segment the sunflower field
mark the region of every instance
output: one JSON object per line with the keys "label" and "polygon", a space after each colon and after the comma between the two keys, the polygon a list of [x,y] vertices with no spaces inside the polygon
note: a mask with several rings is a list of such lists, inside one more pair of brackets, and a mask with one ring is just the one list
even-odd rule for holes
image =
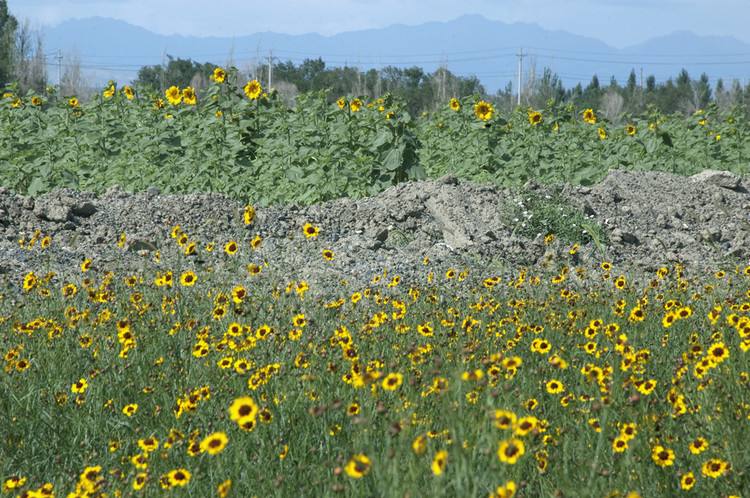
{"label": "sunflower field", "polygon": [[46,95],[20,95],[11,87],[0,94],[0,184],[32,196],[60,186],[99,192],[115,184],[133,192],[155,186],[166,192],[216,191],[264,205],[280,202],[314,203],[341,197],[360,197],[374,194],[401,181],[437,177],[450,173],[465,179],[511,186],[530,180],[590,184],[604,177],[611,168],[658,170],[687,175],[709,168],[749,174],[750,127],[741,115],[723,114],[714,109],[700,110],[692,117],[660,115],[656,110],[645,116],[626,117],[624,125],[607,122],[592,109],[580,110],[551,102],[546,109],[519,109],[505,116],[496,111],[494,104],[475,97],[451,100],[441,110],[410,117],[403,102],[389,95],[369,101],[363,97],[332,97],[324,92],[300,95],[290,106],[273,91],[266,93],[258,81],[238,82],[236,70],[215,69],[211,85],[198,95],[194,89],[171,87],[162,95],[140,95],[134,87],[110,85],[84,105],[74,96],[61,96],[51,87]]}
{"label": "sunflower field", "polygon": [[[250,271],[251,247],[244,241],[231,241],[197,261],[167,267],[149,262],[138,275],[116,273],[87,258],[69,279],[45,272],[44,251],[56,242],[47,236],[27,249],[40,265],[20,282],[7,282],[0,300],[0,472],[4,497],[255,496],[446,496],[511,497],[584,496],[590,497],[739,496],[750,488],[750,352],[750,267],[727,268],[708,275],[688,276],[680,266],[664,267],[640,281],[606,260],[585,269],[560,259],[554,272],[521,268],[511,278],[437,266],[425,258],[423,280],[409,283],[386,270],[373,274],[369,286],[319,289],[280,270]],[[327,248],[326,227],[308,223],[289,236],[332,264],[338,256]],[[214,278],[210,268],[219,257],[237,263],[235,279]],[[180,255],[181,228],[171,227],[175,253]],[[250,208],[243,221],[253,223]]]}

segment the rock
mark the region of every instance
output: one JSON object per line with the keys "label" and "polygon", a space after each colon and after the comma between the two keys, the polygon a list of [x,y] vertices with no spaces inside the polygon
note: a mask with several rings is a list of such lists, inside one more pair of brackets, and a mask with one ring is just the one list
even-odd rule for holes
{"label": "rock", "polygon": [[64,198],[43,198],[36,201],[33,210],[35,216],[41,219],[60,223],[68,221],[72,213],[72,208],[71,203],[64,200]]}
{"label": "rock", "polygon": [[742,187],[741,178],[737,175],[728,171],[710,170],[705,170],[690,177],[693,182],[704,183],[735,191],[747,191]]}
{"label": "rock", "polygon": [[97,212],[97,208],[92,202],[88,201],[85,201],[78,203],[72,207],[72,213],[77,216],[82,217],[87,217],[91,216]]}

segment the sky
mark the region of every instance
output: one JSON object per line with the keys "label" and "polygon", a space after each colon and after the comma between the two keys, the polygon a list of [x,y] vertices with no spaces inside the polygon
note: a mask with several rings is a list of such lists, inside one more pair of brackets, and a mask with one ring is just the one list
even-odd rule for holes
{"label": "sky", "polygon": [[490,19],[506,22],[533,22],[547,29],[555,29],[596,38],[614,47],[621,48],[678,30],[689,30],[701,35],[727,35],[750,43],[747,21],[750,17],[750,0],[416,0],[277,0],[261,2],[253,0],[79,0],[8,0],[9,9],[19,20],[29,19],[34,27],[56,24],[70,18],[97,16],[116,18],[161,34],[176,34],[206,36],[237,36],[266,31],[293,34],[315,32],[326,35],[370,28],[379,28],[398,23],[414,25],[430,21],[447,21],[465,14],[480,14]]}

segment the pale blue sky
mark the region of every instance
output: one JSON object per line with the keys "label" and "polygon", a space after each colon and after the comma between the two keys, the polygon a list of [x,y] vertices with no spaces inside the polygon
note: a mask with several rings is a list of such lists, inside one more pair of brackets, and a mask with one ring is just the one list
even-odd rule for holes
{"label": "pale blue sky", "polygon": [[557,29],[594,37],[619,48],[678,30],[689,30],[701,35],[729,35],[750,43],[747,24],[750,19],[750,0],[429,0],[277,0],[260,2],[247,0],[8,0],[11,11],[20,19],[29,18],[34,25],[55,24],[67,18],[97,16],[117,18],[162,34],[171,34],[231,36],[267,31],[295,34],[307,32],[326,34],[385,26],[396,23],[417,24],[428,21],[446,21],[468,13],[481,14],[488,18],[508,22],[533,22],[549,29]]}

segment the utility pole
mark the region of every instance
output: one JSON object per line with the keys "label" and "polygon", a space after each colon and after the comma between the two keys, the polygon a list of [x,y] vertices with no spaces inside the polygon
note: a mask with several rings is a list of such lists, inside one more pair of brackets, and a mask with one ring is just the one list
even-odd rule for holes
{"label": "utility pole", "polygon": [[57,59],[58,65],[58,86],[61,90],[62,74],[62,62],[63,58],[62,54],[61,49],[58,49]]}
{"label": "utility pole", "polygon": [[271,50],[269,51],[268,64],[268,91],[272,90],[271,89],[272,81],[272,77],[273,55],[273,51]]}
{"label": "utility pole", "polygon": [[523,52],[523,48],[522,47],[517,55],[518,57],[518,75],[517,73],[518,90],[517,105],[520,106],[521,104],[522,82],[523,59],[525,56]]}
{"label": "utility pole", "polygon": [[642,92],[643,90],[643,67],[640,67],[640,88]]}

